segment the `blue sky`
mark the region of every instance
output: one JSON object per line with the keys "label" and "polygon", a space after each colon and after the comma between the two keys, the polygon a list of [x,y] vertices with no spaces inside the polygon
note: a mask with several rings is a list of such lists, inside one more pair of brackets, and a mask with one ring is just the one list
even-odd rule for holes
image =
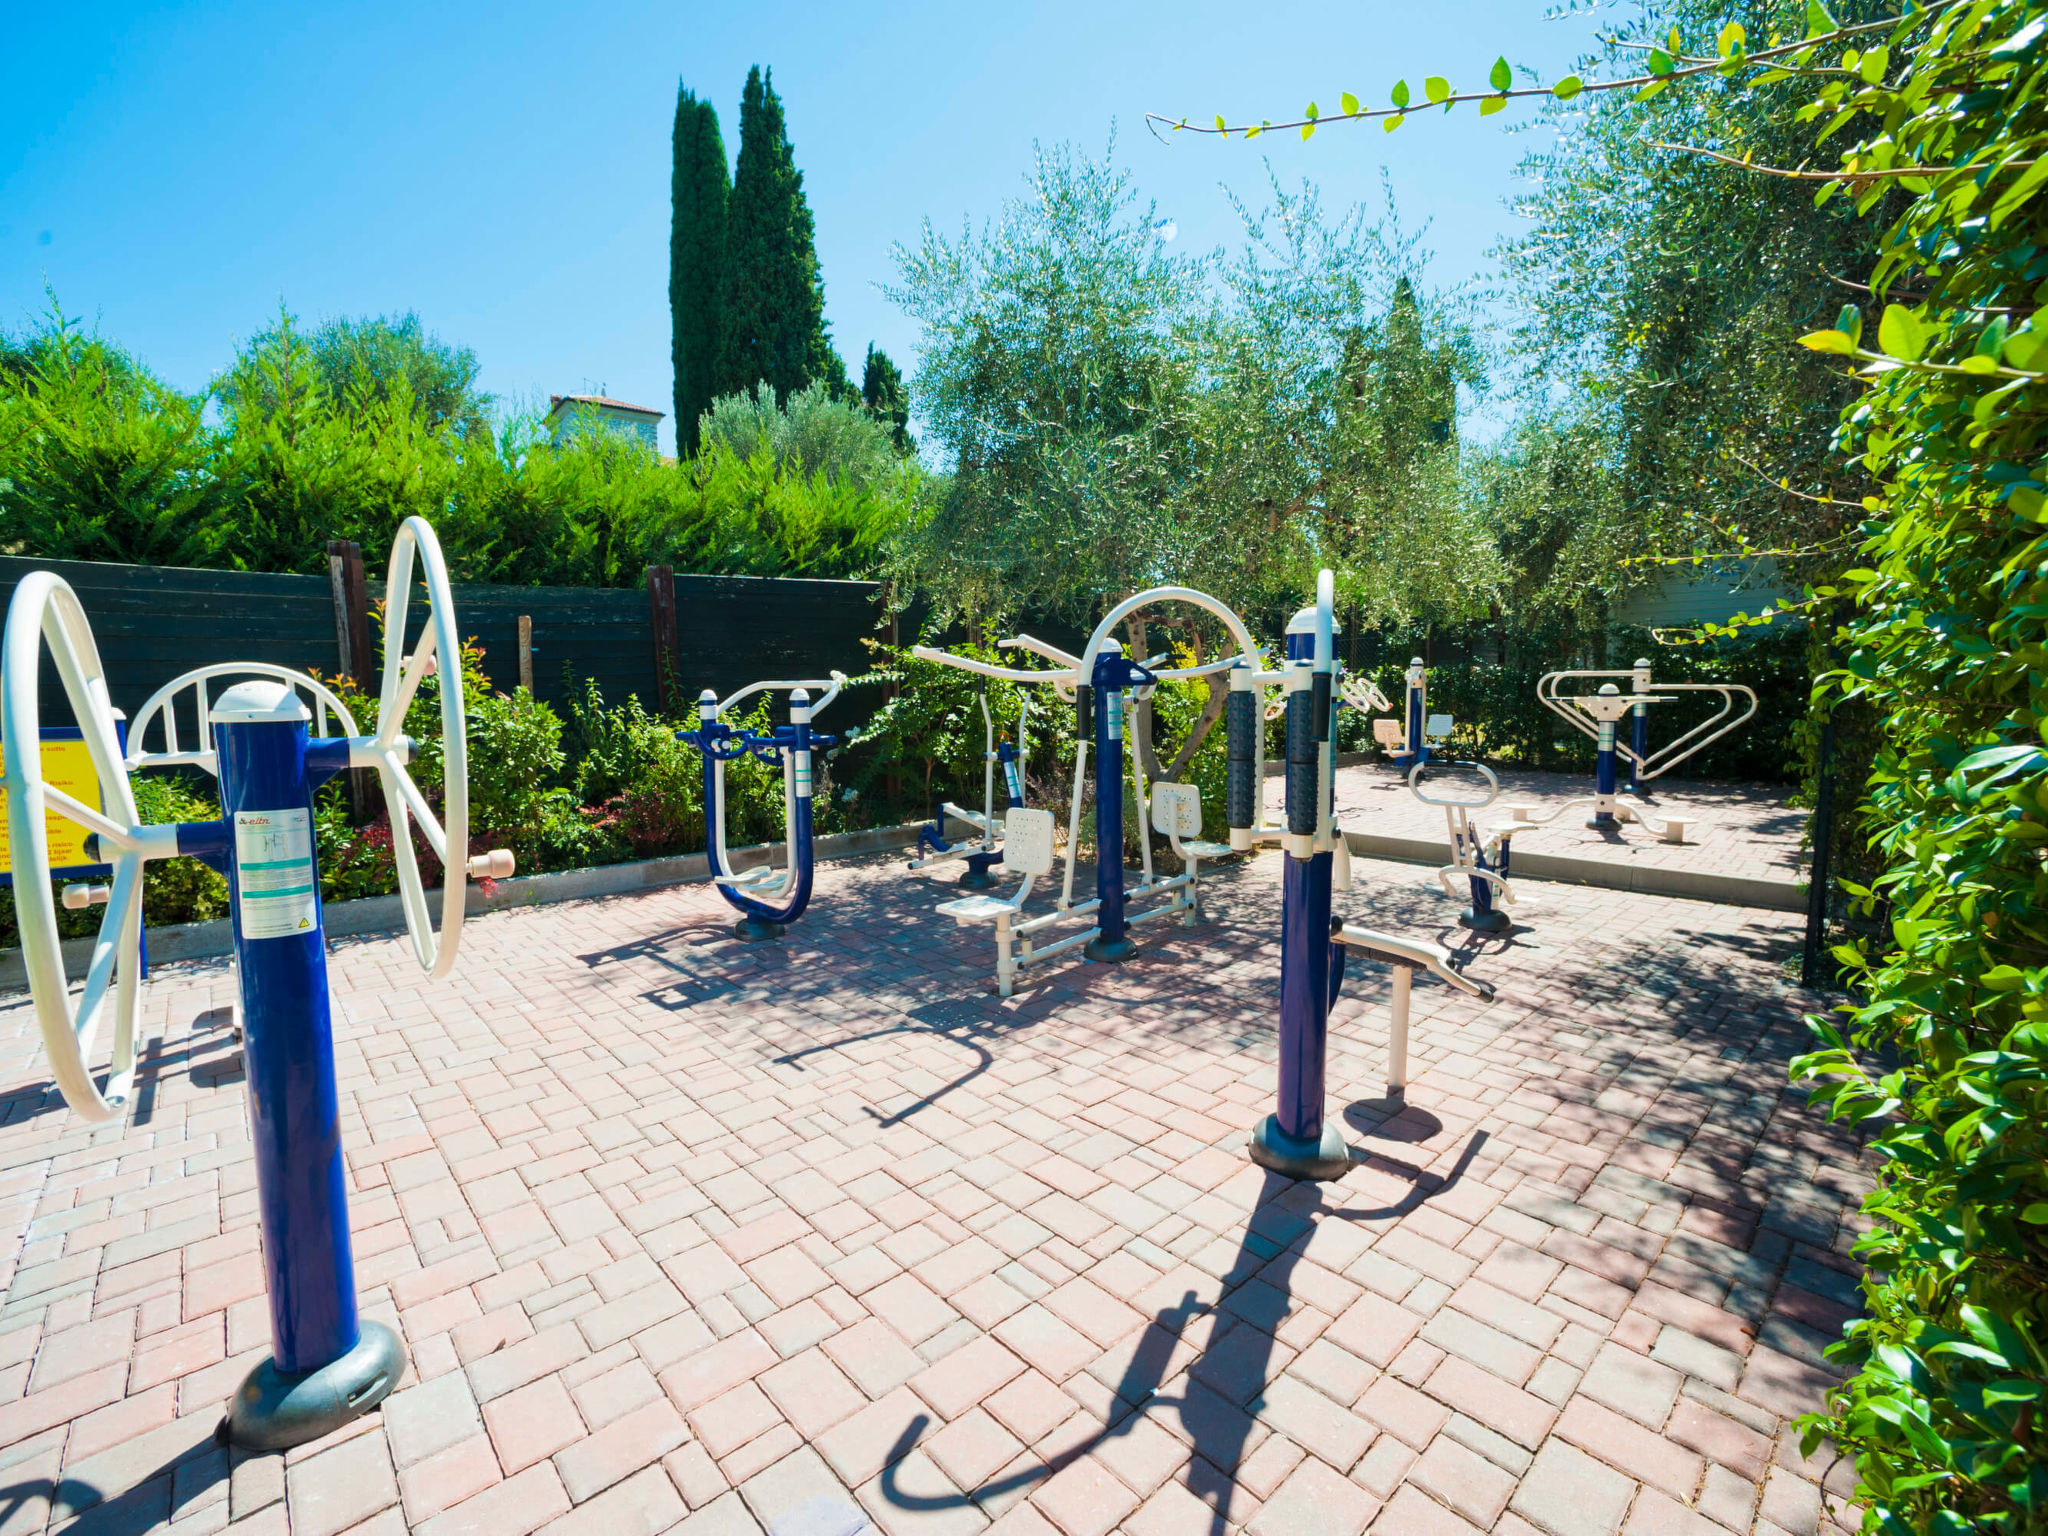
{"label": "blue sky", "polygon": [[595,387],[666,410],[671,398],[666,297],[669,131],[678,78],[714,100],[735,153],[738,97],[750,63],[770,64],[812,203],[834,341],[853,364],[872,339],[910,368],[916,333],[874,285],[892,278],[891,243],[913,240],[925,216],[950,231],[1016,193],[1035,140],[1071,139],[1098,152],[1118,124],[1118,154],[1193,251],[1235,240],[1226,186],[1258,202],[1268,173],[1319,181],[1327,207],[1377,200],[1384,165],[1407,226],[1428,221],[1438,283],[1484,273],[1487,248],[1516,224],[1505,207],[1525,140],[1502,131],[1527,111],[1323,130],[1312,140],[1153,139],[1144,112],[1277,116],[1349,90],[1381,102],[1394,79],[1435,73],[1477,87],[1497,54],[1555,77],[1590,41],[1594,18],[1544,21],[1545,0],[1301,0],[1283,7],[1237,3],[877,4],[330,4],[230,3],[21,7],[0,64],[0,325],[18,327],[43,307],[46,280],[60,300],[182,388],[199,388],[283,302],[304,319],[416,310],[433,332],[476,349],[487,388],[512,401]]}

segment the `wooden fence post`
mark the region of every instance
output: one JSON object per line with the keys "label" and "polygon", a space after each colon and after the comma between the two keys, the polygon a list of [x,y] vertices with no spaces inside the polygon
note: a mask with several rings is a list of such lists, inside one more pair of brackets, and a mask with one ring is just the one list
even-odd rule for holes
{"label": "wooden fence post", "polygon": [[650,606],[650,626],[652,637],[659,709],[671,715],[680,715],[679,650],[676,603],[673,565],[662,564],[646,567]]}
{"label": "wooden fence post", "polygon": [[[349,540],[329,540],[327,546],[329,577],[334,613],[340,674],[349,680],[357,692],[374,695],[379,689],[379,676],[369,636],[369,608],[365,566],[360,546]],[[375,816],[380,803],[373,769],[351,769],[348,774],[351,821],[363,825]]]}
{"label": "wooden fence post", "polygon": [[532,650],[532,620],[530,615],[522,614],[517,617],[518,666],[519,684],[531,697],[534,693],[534,684]]}

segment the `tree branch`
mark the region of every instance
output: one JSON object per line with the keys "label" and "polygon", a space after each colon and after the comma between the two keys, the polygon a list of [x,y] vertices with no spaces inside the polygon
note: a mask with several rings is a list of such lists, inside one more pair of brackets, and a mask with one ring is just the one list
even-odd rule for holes
{"label": "tree branch", "polygon": [[1703,147],[1654,140],[1651,147],[1701,156],[1761,174],[1782,178],[1812,181],[1869,181],[1897,177],[1931,177],[1969,170],[2017,170],[2031,167],[2036,161],[2011,161],[1992,166],[1953,165],[1939,166],[1908,166],[1860,171],[1853,170],[1813,171],[1761,165],[1723,152]]}

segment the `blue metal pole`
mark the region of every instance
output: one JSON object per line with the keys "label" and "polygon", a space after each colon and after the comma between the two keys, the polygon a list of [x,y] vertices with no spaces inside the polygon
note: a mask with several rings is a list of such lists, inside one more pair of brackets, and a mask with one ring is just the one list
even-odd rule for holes
{"label": "blue metal pole", "polygon": [[1318,614],[1306,608],[1289,622],[1286,651],[1296,678],[1286,701],[1285,782],[1287,835],[1282,863],[1282,960],[1276,1110],[1254,1129],[1248,1151],[1255,1162],[1293,1178],[1334,1179],[1349,1168],[1349,1155],[1339,1130],[1325,1120],[1328,1015],[1341,974],[1332,964],[1332,852],[1315,848],[1327,812],[1323,768],[1329,744],[1333,676],[1330,658],[1317,655]]}
{"label": "blue metal pole", "polygon": [[[1640,765],[1648,754],[1648,708],[1646,703],[1637,703],[1632,710],[1632,746],[1634,757],[1629,766],[1629,788],[1631,793],[1642,794],[1643,785],[1640,776]],[[1634,664],[1633,691],[1638,694],[1649,694],[1651,687],[1650,661],[1639,657]]]}
{"label": "blue metal pole", "polygon": [[1422,657],[1415,657],[1411,661],[1406,677],[1407,745],[1403,767],[1411,768],[1418,763],[1428,761],[1424,734],[1426,702],[1426,674]]}
{"label": "blue metal pole", "polygon": [[1089,960],[1118,963],[1137,953],[1137,945],[1127,934],[1123,869],[1123,690],[1128,684],[1130,668],[1117,642],[1108,642],[1096,659],[1092,682],[1095,693],[1094,728],[1097,864],[1097,934],[1083,949]]}
{"label": "blue metal pole", "polygon": [[1596,793],[1599,798],[1594,816],[1586,823],[1590,828],[1614,829],[1618,824],[1610,807],[1617,790],[1618,779],[1617,722],[1603,719],[1598,725],[1596,764]]}
{"label": "blue metal pole", "polygon": [[230,1409],[230,1433],[239,1444],[272,1449],[316,1438],[374,1405],[395,1386],[404,1366],[404,1349],[387,1329],[358,1320],[312,814],[314,788],[349,763],[346,739],[310,740],[305,708],[283,684],[244,684],[223,695],[212,712],[243,1023],[243,1045],[274,1354],[245,1381]]}

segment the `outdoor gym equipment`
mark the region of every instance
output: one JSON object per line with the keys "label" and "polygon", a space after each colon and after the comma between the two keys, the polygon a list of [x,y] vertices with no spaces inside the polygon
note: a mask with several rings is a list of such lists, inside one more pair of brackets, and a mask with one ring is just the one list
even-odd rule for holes
{"label": "outdoor gym equipment", "polygon": [[[700,693],[698,729],[678,732],[678,739],[697,747],[703,755],[703,786],[709,871],[723,897],[743,915],[732,931],[735,937],[748,941],[776,940],[804,912],[811,894],[814,870],[811,753],[836,744],[836,737],[811,731],[813,715],[831,704],[847,679],[835,669],[827,680],[757,682],[720,701],[710,688]],[[763,762],[780,765],[783,774],[786,862],[779,870],[770,862],[740,874],[733,869],[725,841],[725,764],[750,753]],[[767,734],[725,724],[719,717],[756,692],[789,692],[789,724],[772,728]],[[823,697],[811,703],[811,688],[824,688]]]}
{"label": "outdoor gym equipment", "polygon": [[[1279,674],[1258,674],[1259,651],[1242,619],[1218,599],[1190,588],[1160,587],[1137,593],[1107,613],[1079,657],[1025,635],[1000,642],[1003,648],[1030,651],[1056,663],[1049,671],[1008,668],[920,646],[914,654],[974,673],[1020,683],[1049,684],[1077,707],[1077,734],[1062,886],[1053,909],[1027,918],[1022,912],[1034,878],[1052,871],[1052,819],[1047,811],[1012,810],[1006,819],[1005,864],[1027,878],[1009,900],[973,896],[942,904],[936,911],[961,923],[992,922],[996,924],[998,992],[1010,996],[1018,968],[1079,948],[1095,962],[1118,963],[1138,952],[1127,930],[1138,923],[1174,916],[1187,926],[1199,918],[1200,861],[1252,847],[1257,778],[1247,779],[1242,790],[1245,840],[1240,840],[1236,787],[1233,791],[1230,844],[1201,841],[1200,792],[1192,785],[1147,785],[1137,748],[1130,751],[1134,798],[1183,864],[1181,874],[1156,874],[1149,837],[1141,837],[1141,880],[1126,890],[1122,856],[1126,694],[1144,697],[1160,682],[1231,671],[1234,707],[1241,676],[1279,682]],[[1168,601],[1200,607],[1223,621],[1238,649],[1217,660],[1182,669],[1130,661],[1109,633],[1133,612]],[[1091,750],[1095,769],[1097,884],[1093,900],[1074,900],[1081,808]],[[1040,944],[1036,935],[1077,918],[1093,918],[1090,928]],[[1130,901],[1164,896],[1164,904],[1132,914]],[[1258,682],[1246,682],[1246,703],[1256,710]]]}
{"label": "outdoor gym equipment", "polygon": [[[1332,916],[1332,890],[1350,885],[1343,841],[1334,816],[1334,746],[1331,718],[1336,669],[1334,657],[1333,578],[1328,570],[1319,573],[1314,607],[1297,613],[1288,626],[1286,669],[1286,813],[1284,833],[1281,991],[1277,1107],[1252,1129],[1248,1151],[1255,1163],[1294,1178],[1330,1179],[1341,1176],[1351,1165],[1341,1131],[1325,1119],[1328,1014],[1342,985],[1345,947],[1355,947],[1396,964],[1394,1010],[1390,1034],[1390,1097],[1404,1092],[1408,990],[1413,968],[1426,968],[1473,995],[1491,997],[1491,988],[1457,971],[1447,950],[1347,925]],[[1246,847],[1266,832],[1250,826],[1257,771],[1252,746],[1261,729],[1255,702],[1258,681],[1248,668],[1232,673],[1232,696],[1226,711],[1230,773],[1229,792],[1233,847]]]}
{"label": "outdoor gym equipment", "polygon": [[[75,1114],[100,1123],[120,1119],[134,1083],[144,863],[181,854],[200,858],[228,877],[273,1353],[243,1380],[227,1413],[229,1438],[251,1449],[278,1449],[318,1438],[378,1404],[400,1380],[407,1358],[396,1334],[358,1316],[342,1157],[330,1004],[312,820],[314,790],[345,768],[376,769],[389,807],[401,902],[415,957],[430,976],[447,976],[457,958],[467,878],[510,875],[513,861],[504,850],[468,857],[466,733],[459,636],[445,564],[428,523],[411,517],[394,538],[386,590],[387,644],[376,735],[359,736],[347,709],[314,678],[263,664],[202,668],[169,684],[142,710],[124,753],[101,659],[76,593],[54,572],[33,571],[16,587],[0,644],[0,738],[24,967],[57,1087]],[[45,815],[50,809],[92,832],[114,873],[104,896],[86,898],[106,908],[80,997],[70,995],[56,926]],[[39,669],[45,643],[97,772],[103,805],[90,807],[44,779],[40,744]],[[177,764],[201,767],[217,777],[223,814],[217,822],[141,825],[130,780],[131,770]],[[439,659],[444,792],[438,817],[408,771],[414,746],[402,732],[408,705]],[[416,555],[427,587],[430,619],[410,655],[402,650]],[[413,849],[413,822],[443,864],[439,930]],[[175,695],[192,688],[200,746],[180,749],[175,734]],[[338,718],[347,734],[312,736],[303,691]],[[112,1059],[103,1084],[89,1068],[100,1029],[111,1022]],[[229,673],[244,678],[208,702],[206,682]],[[165,750],[148,753],[144,733],[161,719]]]}
{"label": "outdoor gym equipment", "polygon": [[[1005,813],[1025,806],[1023,765],[1027,749],[1028,695],[1021,698],[1016,741],[998,741],[984,686],[977,698],[985,723],[984,806],[980,814],[945,801],[932,822],[921,827],[909,869],[920,870],[954,859],[964,859],[968,867],[957,882],[966,889],[989,890],[998,883],[991,867],[1004,862],[1002,819],[997,816],[995,797],[999,766],[1006,798]],[[948,816],[974,827],[980,836],[949,843],[943,837]],[[942,659],[944,654],[919,645],[912,654],[928,659]]]}
{"label": "outdoor gym equipment", "polygon": [[[1446,894],[1456,899],[1455,876],[1468,879],[1472,904],[1459,920],[1463,927],[1479,932],[1500,932],[1512,925],[1508,910],[1516,900],[1509,879],[1512,837],[1520,823],[1512,822],[1490,826],[1483,837],[1471,825],[1470,812],[1490,806],[1499,796],[1498,778],[1490,768],[1476,762],[1454,760],[1416,765],[1409,774],[1409,788],[1419,801],[1444,808],[1453,862],[1438,870],[1438,879]],[[1469,771],[1484,779],[1483,797],[1441,792],[1433,794],[1425,791],[1426,777],[1437,767]]]}
{"label": "outdoor gym equipment", "polygon": [[[1630,670],[1571,669],[1545,673],[1536,686],[1539,701],[1596,742],[1595,793],[1574,799],[1541,816],[1528,804],[1507,807],[1516,821],[1540,825],[1556,819],[1574,806],[1592,804],[1595,812],[1586,825],[1599,830],[1614,830],[1622,821],[1635,821],[1668,842],[1682,843],[1690,821],[1683,818],[1656,818],[1641,801],[1618,791],[1619,762],[1629,759],[1632,789],[1659,777],[1745,723],[1758,709],[1755,692],[1745,685],[1726,683],[1652,683],[1650,661],[1640,658]],[[1648,705],[1675,702],[1678,694],[1715,692],[1721,699],[1721,708],[1653,753],[1648,748]],[[1633,692],[1624,696],[1613,681],[1603,682],[1594,695],[1559,696],[1560,684],[1584,679],[1630,679]],[[1625,747],[1618,742],[1619,720],[1633,715],[1633,741]],[[1745,696],[1748,708],[1735,715],[1737,694]]]}
{"label": "outdoor gym equipment", "polygon": [[[1426,716],[1427,680],[1423,658],[1413,657],[1405,675],[1404,713],[1400,719],[1375,720],[1374,724],[1375,738],[1395,766],[1406,769],[1426,763],[1432,754],[1429,736],[1449,734],[1449,717],[1443,717],[1444,729],[1440,732],[1428,729],[1437,723]],[[1379,708],[1392,708],[1383,698]]]}

